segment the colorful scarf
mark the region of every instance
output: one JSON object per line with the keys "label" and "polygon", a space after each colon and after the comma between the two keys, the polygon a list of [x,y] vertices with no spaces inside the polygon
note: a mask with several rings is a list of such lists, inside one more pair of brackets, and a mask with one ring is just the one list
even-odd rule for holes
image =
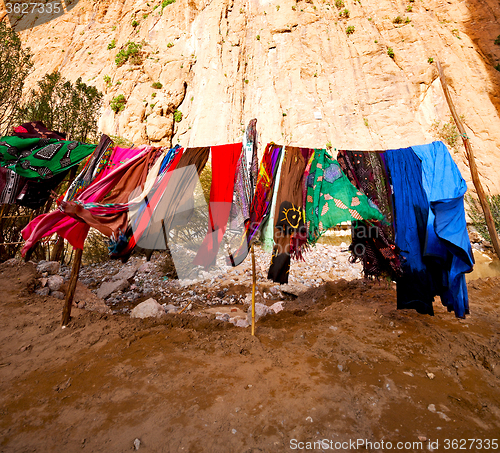
{"label": "colorful scarf", "polygon": [[394,241],[392,194],[383,154],[375,152],[349,151],[339,151],[337,157],[338,163],[353,185],[367,196],[379,209],[385,216],[386,222],[374,221],[369,223],[364,221],[354,221],[352,229],[352,242],[350,246],[351,255],[350,262],[362,261],[364,276],[374,278],[387,277],[394,280],[402,274],[401,262],[402,258]]}
{"label": "colorful scarf", "polygon": [[210,193],[209,212],[209,222],[207,235],[202,243],[194,260],[194,264],[209,267],[215,263],[218,251],[225,232],[232,204],[234,189],[235,174],[238,161],[242,155],[242,143],[214,146],[211,148],[212,160],[212,180]]}
{"label": "colorful scarf", "polygon": [[268,278],[280,283],[287,283],[290,265],[290,258],[303,259],[302,252],[307,242],[307,238],[304,221],[305,217],[303,206],[303,178],[305,169],[313,150],[308,148],[286,147],[282,165],[278,191],[276,201],[273,255],[268,273]]}
{"label": "colorful scarf", "polygon": [[361,192],[352,184],[342,171],[338,163],[329,156],[323,148],[315,151],[307,183],[306,215],[308,234],[308,242],[313,244],[330,228],[343,222],[354,220],[381,220],[385,217],[376,206]]}
{"label": "colorful scarf", "polygon": [[0,138],[0,165],[8,168],[25,177],[40,180],[48,179],[76,165],[95,150],[96,145],[83,144],[76,141],[67,141],[45,138],[20,138],[16,136]]}
{"label": "colorful scarf", "polygon": [[[34,219],[23,229],[22,233],[23,237],[26,241],[22,251],[23,256],[42,238],[56,233],[63,237],[75,248],[83,249],[84,243],[89,230],[89,226],[67,215],[58,209],[49,213],[40,215]],[[115,148],[112,156],[111,163],[121,162],[135,153],[136,155],[123,163],[114,167],[114,168],[104,176],[105,168],[101,173],[98,178],[77,196],[75,201],[86,202],[100,202],[120,180],[131,165],[143,156],[143,153],[131,149]]]}
{"label": "colorful scarf", "polygon": [[260,234],[261,228],[269,212],[274,190],[276,172],[282,150],[281,146],[271,143],[266,146],[264,154],[262,158],[257,179],[255,191],[250,209],[250,216],[248,221],[245,226],[245,230],[242,237],[238,251],[234,254],[230,254],[229,258],[232,266],[237,266],[244,260],[250,249],[251,244],[256,241]]}

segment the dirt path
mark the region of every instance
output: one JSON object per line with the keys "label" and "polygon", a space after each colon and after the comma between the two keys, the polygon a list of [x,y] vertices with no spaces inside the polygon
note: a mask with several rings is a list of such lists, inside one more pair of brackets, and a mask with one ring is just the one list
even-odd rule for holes
{"label": "dirt path", "polygon": [[[69,328],[59,328],[62,301],[29,293],[37,272],[30,264],[17,267],[0,266],[0,345],[0,452],[121,452],[133,450],[134,439],[141,439],[139,451],[162,452],[270,452],[291,451],[291,438],[301,442],[327,439],[337,442],[359,439],[389,442],[422,442],[426,452],[429,440],[440,442],[438,451],[444,451],[444,439],[500,438],[500,278],[469,282],[471,317],[459,321],[436,303],[436,317],[423,316],[413,312],[396,311],[395,290],[387,285],[360,281],[328,283],[287,304],[284,311],[260,320],[254,339],[248,329],[237,328],[228,323],[185,315],[169,315],[154,321],[135,320],[125,316],[100,315],[76,309]],[[375,444],[370,448],[361,448],[348,451],[384,451]],[[400,451],[421,451],[417,445]],[[347,451],[320,449],[314,451]]]}

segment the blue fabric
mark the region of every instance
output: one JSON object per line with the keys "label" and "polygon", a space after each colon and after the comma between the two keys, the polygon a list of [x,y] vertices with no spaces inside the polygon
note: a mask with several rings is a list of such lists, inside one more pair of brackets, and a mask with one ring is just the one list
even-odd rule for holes
{"label": "blue fabric", "polygon": [[394,197],[395,239],[396,244],[401,250],[401,254],[404,259],[402,264],[403,275],[397,279],[397,303],[398,309],[414,309],[423,314],[433,314],[433,302],[436,291],[435,279],[432,270],[428,268],[423,259],[423,253],[426,237],[425,233],[429,215],[429,202],[422,182],[422,162],[410,148],[385,151],[385,159],[391,178]]}
{"label": "blue fabric", "polygon": [[423,185],[430,203],[430,208],[426,231],[426,242],[423,252],[424,256],[437,257],[448,264],[443,280],[443,287],[440,295],[443,305],[447,306],[449,311],[455,311],[456,317],[464,317],[468,312],[468,298],[464,273],[471,272],[474,262],[471,246],[467,231],[464,207],[464,198],[467,188],[458,168],[445,145],[441,142],[434,142],[428,145],[415,146],[411,147],[422,163]]}

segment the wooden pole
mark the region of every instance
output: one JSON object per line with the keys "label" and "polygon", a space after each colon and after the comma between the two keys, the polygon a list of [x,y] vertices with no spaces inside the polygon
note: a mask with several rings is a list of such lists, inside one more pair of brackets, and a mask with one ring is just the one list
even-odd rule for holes
{"label": "wooden pole", "polygon": [[457,127],[460,133],[466,150],[465,154],[468,161],[473,183],[475,187],[484,215],[492,244],[497,255],[500,259],[500,241],[496,231],[494,221],[487,198],[481,183],[475,160],[474,154],[465,130],[457,113],[448,89],[443,69],[439,61],[437,61],[437,66],[442,87],[449,107]]}
{"label": "wooden pole", "polygon": [[83,249],[76,249],[70,278],[67,292],[63,309],[61,324],[62,327],[64,327],[70,322],[72,304],[75,292],[79,274],[81,264]]}
{"label": "wooden pole", "polygon": [[255,334],[255,302],[256,280],[256,274],[255,261],[254,246],[253,242],[251,246],[252,264],[252,324],[251,335],[254,336]]}

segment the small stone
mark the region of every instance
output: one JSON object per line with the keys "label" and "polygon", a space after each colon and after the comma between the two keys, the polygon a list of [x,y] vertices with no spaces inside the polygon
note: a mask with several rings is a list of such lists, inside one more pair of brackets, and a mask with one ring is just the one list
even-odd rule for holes
{"label": "small stone", "polygon": [[435,413],[436,412],[436,408],[434,404],[429,404],[428,406],[428,410],[431,412]]}
{"label": "small stone", "polygon": [[138,318],[143,319],[149,317],[159,317],[165,314],[164,307],[158,303],[155,299],[151,298],[139,304],[131,311],[130,316],[133,318]]}
{"label": "small stone", "polygon": [[435,378],[435,377],[434,373],[428,372],[426,373],[428,378],[431,379],[431,380]]}
{"label": "small stone", "polygon": [[44,288],[39,289],[35,291],[37,295],[44,296],[48,296],[50,293],[50,289],[48,287],[44,287]]}
{"label": "small stone", "polygon": [[65,298],[65,294],[63,292],[59,291],[55,291],[50,294],[50,295],[55,298],[62,300]]}
{"label": "small stone", "polygon": [[329,329],[335,331],[339,330],[338,329],[338,327],[334,326],[330,326]]}
{"label": "small stone", "polygon": [[104,282],[98,290],[97,292],[97,296],[102,299],[105,299],[110,296],[114,292],[123,290],[128,288],[129,284],[127,280],[117,280],[119,281]]}
{"label": "small stone", "polygon": [[141,442],[137,437],[134,441],[134,447],[136,451],[139,450],[141,443]]}
{"label": "small stone", "polygon": [[58,273],[59,272],[60,266],[59,262],[55,261],[40,261],[38,265],[37,266],[37,271],[42,274],[46,272],[50,275],[53,275]]}
{"label": "small stone", "polygon": [[64,282],[64,278],[62,276],[58,275],[51,275],[47,280],[47,284],[51,291],[59,291],[59,290]]}
{"label": "small stone", "polygon": [[237,430],[233,428],[231,432],[233,433],[231,434],[236,434],[237,432]]}
{"label": "small stone", "polygon": [[312,423],[313,421],[312,417],[308,416],[306,419],[306,421],[308,421]]}
{"label": "small stone", "polygon": [[84,301],[82,301],[78,303],[77,307],[80,309],[84,309],[86,305],[86,302]]}

